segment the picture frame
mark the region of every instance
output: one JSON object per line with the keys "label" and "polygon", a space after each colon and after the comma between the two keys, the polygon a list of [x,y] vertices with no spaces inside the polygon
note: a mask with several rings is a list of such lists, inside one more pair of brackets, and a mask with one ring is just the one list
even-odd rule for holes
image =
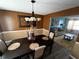
{"label": "picture frame", "polygon": [[20,15],[18,16],[19,20],[19,27],[30,27],[31,26],[31,22],[28,21],[28,22],[25,21],[25,17],[31,17],[29,16]]}

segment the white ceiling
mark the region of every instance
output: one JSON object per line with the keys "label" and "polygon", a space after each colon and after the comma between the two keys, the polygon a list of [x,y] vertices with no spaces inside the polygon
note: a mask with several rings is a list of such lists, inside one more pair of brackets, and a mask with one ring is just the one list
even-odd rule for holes
{"label": "white ceiling", "polygon": [[[35,14],[39,14],[44,15],[55,12],[63,10],[74,7],[79,6],[79,0],[36,0],[35,7]],[[4,9],[9,10],[22,12],[31,13],[32,9],[31,10],[32,5],[31,7],[31,2],[30,1],[32,0],[0,0],[0,9]]]}

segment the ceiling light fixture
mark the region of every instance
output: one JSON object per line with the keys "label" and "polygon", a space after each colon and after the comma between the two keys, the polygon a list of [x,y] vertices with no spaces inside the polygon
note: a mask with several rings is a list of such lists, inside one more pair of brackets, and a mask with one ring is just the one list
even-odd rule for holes
{"label": "ceiling light fixture", "polygon": [[41,18],[37,17],[35,17],[34,10],[34,4],[36,1],[35,0],[31,0],[32,6],[32,16],[30,17],[25,17],[26,23],[27,21],[31,22],[29,21],[33,22],[34,27],[35,25],[37,24],[35,23],[41,20]]}

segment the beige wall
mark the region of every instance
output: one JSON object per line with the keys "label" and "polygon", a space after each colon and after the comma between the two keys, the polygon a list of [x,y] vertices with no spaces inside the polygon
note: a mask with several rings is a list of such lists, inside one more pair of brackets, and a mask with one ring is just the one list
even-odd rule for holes
{"label": "beige wall", "polygon": [[[0,39],[2,37],[2,33],[4,37],[2,38],[6,41],[11,40],[15,40],[16,39],[28,37],[28,31],[30,30],[18,30],[14,31],[7,31],[0,33]],[[44,35],[48,36],[49,32],[48,30],[41,28],[39,29],[33,29],[35,30],[34,33],[35,37],[37,35]]]}

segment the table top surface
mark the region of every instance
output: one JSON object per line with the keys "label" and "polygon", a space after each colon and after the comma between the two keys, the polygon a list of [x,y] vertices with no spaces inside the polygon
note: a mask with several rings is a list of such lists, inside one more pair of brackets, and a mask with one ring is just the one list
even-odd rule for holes
{"label": "table top surface", "polygon": [[15,40],[12,41],[11,44],[14,43],[19,42],[20,43],[20,47],[15,50],[8,50],[3,54],[2,58],[5,59],[12,59],[20,56],[26,54],[32,53],[34,51],[30,49],[29,46],[31,43],[39,43],[39,45],[46,45],[47,43],[48,42],[43,40],[43,42],[41,38],[45,36],[43,35],[39,36],[36,36],[36,38],[35,36],[36,40],[28,40],[27,38],[23,38]]}

